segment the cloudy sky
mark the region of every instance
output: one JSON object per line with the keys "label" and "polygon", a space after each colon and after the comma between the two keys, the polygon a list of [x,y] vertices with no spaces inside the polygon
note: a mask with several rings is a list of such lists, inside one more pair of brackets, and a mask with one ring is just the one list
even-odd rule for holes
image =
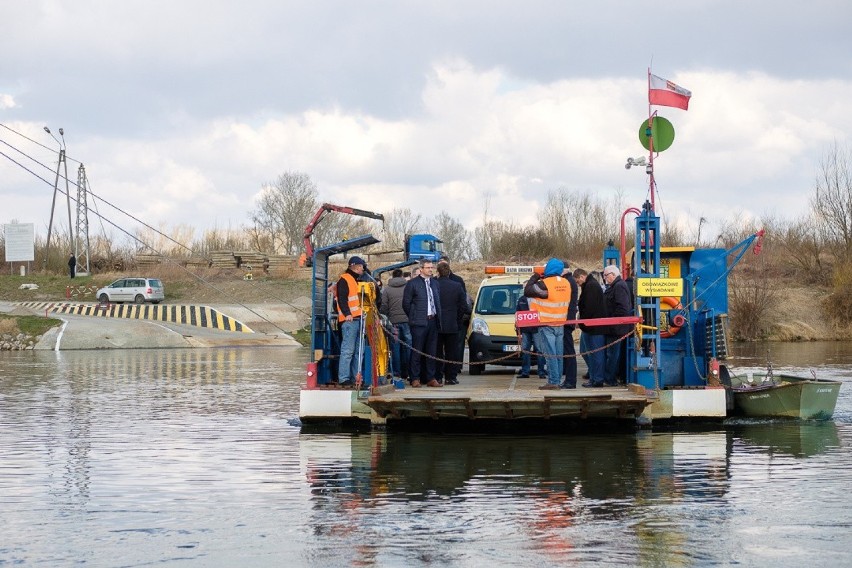
{"label": "cloudy sky", "polygon": [[[574,1],[426,0],[416,1],[158,0],[112,2],[107,0],[0,0],[0,223],[33,222],[45,234],[50,211],[57,144],[42,128],[64,129],[71,175],[76,180],[77,159],[85,164],[92,191],[155,226],[238,227],[247,223],[260,189],[286,171],[307,173],[317,184],[322,201],[386,212],[402,206],[428,217],[445,210],[471,228],[481,223],[485,206],[493,217],[522,224],[533,223],[549,192],[561,188],[611,199],[620,192],[627,205],[640,206],[647,194],[645,171],[623,168],[627,157],[644,155],[637,133],[647,114],[647,69],[692,91],[689,110],[654,107],[675,126],[676,142],[655,161],[661,206],[669,219],[695,227],[702,216],[711,221],[769,214],[793,219],[806,207],[822,157],[835,142],[846,146],[852,129],[852,3],[847,0],[748,0]],[[103,210],[126,229],[135,224]],[[46,183],[8,159],[20,162],[51,183]]]}

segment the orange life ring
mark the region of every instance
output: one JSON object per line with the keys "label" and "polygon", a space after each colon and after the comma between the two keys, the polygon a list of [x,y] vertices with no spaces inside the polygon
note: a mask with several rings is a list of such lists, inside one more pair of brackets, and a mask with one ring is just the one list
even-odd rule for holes
{"label": "orange life ring", "polygon": [[[661,305],[667,305],[671,311],[671,309],[682,310],[683,306],[679,298],[671,297],[661,297],[660,300]],[[660,338],[669,338],[674,336],[680,331],[681,327],[680,325],[671,325],[671,320],[669,320],[670,324],[668,329],[660,332]]]}

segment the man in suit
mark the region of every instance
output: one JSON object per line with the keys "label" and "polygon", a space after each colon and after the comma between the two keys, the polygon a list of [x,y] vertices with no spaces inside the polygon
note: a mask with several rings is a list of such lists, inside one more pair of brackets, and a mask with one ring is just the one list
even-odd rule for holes
{"label": "man in suit", "polygon": [[433,278],[434,262],[430,260],[422,260],[420,266],[420,275],[411,279],[406,285],[403,294],[403,309],[408,317],[412,335],[412,350],[410,362],[410,385],[417,389],[424,381],[428,387],[441,387],[442,385],[436,378],[436,360],[439,325],[438,316],[441,312],[440,293],[437,281]]}
{"label": "man in suit", "polygon": [[458,384],[457,376],[461,365],[455,362],[461,361],[463,352],[459,352],[458,332],[463,325],[463,320],[467,310],[467,302],[466,293],[462,285],[452,278],[448,262],[440,261],[437,266],[440,304],[442,308],[439,312],[438,357],[445,360],[437,364],[446,385],[453,385]]}
{"label": "man in suit", "polygon": [[423,259],[420,263],[420,275],[408,281],[402,294],[402,308],[408,317],[408,324],[411,329],[411,359],[409,363],[411,386],[416,388],[425,382],[426,386],[435,387],[442,386],[435,377],[435,357],[438,351],[438,331],[441,326],[441,297],[437,281],[432,276],[432,272],[435,268],[435,262]]}

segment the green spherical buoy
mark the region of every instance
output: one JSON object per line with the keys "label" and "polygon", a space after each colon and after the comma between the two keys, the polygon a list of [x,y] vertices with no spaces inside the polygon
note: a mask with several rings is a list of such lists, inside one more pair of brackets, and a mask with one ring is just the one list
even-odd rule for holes
{"label": "green spherical buoy", "polygon": [[673,143],[675,136],[675,132],[672,123],[664,118],[656,115],[652,120],[652,125],[648,127],[648,121],[644,120],[641,124],[639,130],[639,141],[646,150],[650,150],[650,139],[653,138],[653,150],[656,152],[661,152],[669,148]]}

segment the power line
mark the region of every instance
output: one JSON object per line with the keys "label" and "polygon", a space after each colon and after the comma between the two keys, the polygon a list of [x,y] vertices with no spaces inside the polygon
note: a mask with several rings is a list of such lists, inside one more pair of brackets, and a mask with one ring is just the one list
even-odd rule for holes
{"label": "power line", "polygon": [[[103,222],[107,223],[136,242],[151,250],[160,257],[177,266],[206,285],[227,297],[230,295],[195,273],[171,259],[163,253],[113,222],[98,211],[96,206],[94,210],[87,207],[87,210],[91,211],[99,218],[103,231]],[[145,227],[185,250],[191,253],[192,249],[158,230],[105,199],[93,193],[89,183],[88,194],[102,201],[119,212],[136,221]],[[0,151],[1,155],[52,187],[53,184],[4,152]],[[1,139],[0,141],[27,158],[52,172],[53,170],[35,158]],[[286,334],[286,332],[277,325],[241,302],[236,302],[241,306]],[[280,298],[271,296],[275,299],[306,315],[311,316],[308,312]],[[58,187],[58,191],[78,204],[78,201],[67,192]],[[65,180],[79,189],[78,183],[60,175]],[[0,123],[5,128],[17,132]],[[20,135],[30,140],[27,136]],[[36,142],[40,146],[48,148]]]}
{"label": "power line", "polygon": [[[0,122],[0,127],[4,128],[17,135],[45,149],[54,153],[59,153],[51,147],[45,145],[10,127]],[[79,164],[83,163],[71,157],[66,155],[66,159],[70,160]]]}

